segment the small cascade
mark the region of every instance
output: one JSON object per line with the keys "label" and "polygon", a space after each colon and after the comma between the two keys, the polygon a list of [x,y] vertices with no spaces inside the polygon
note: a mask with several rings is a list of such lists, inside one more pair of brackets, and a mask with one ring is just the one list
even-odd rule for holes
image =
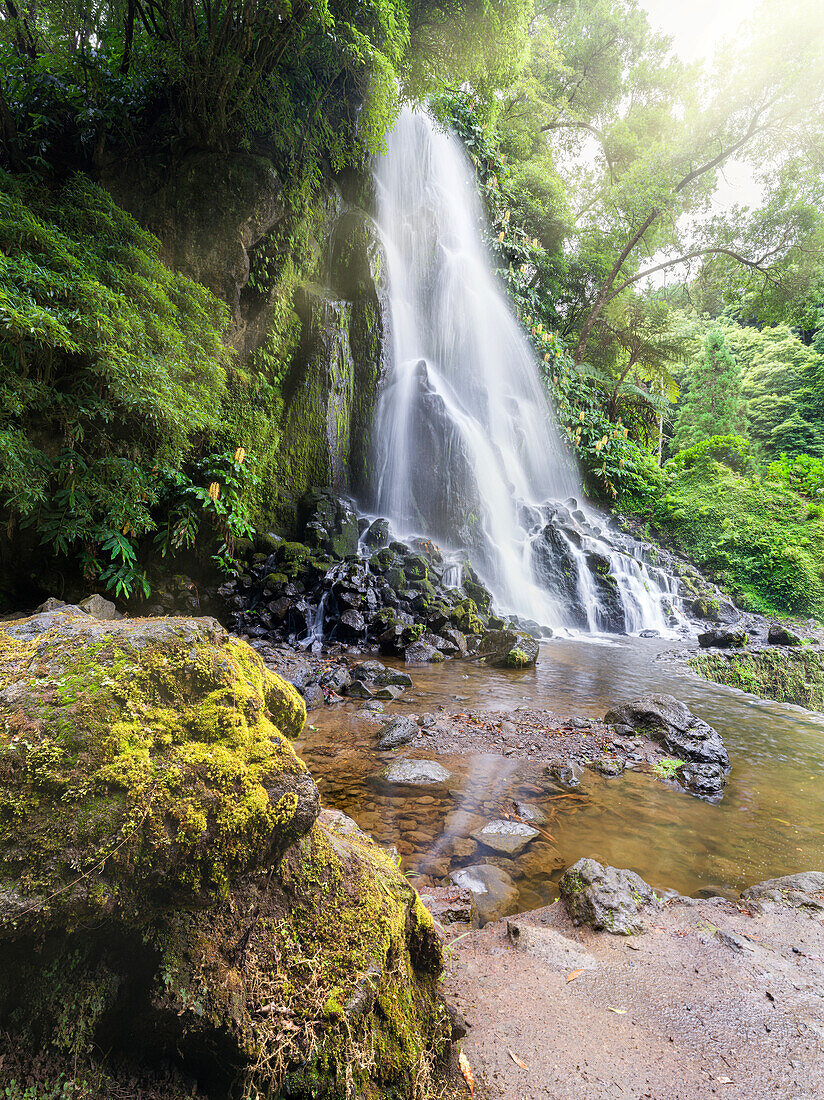
{"label": "small cascade", "polygon": [[392,334],[390,365],[376,409],[374,510],[389,520],[400,538],[422,536],[435,540],[442,548],[467,551],[481,578],[494,594],[498,612],[535,621],[554,630],[618,633],[669,632],[680,625],[667,580],[645,562],[641,545],[608,530],[606,519],[584,505],[579,477],[563,444],[530,347],[497,281],[483,242],[483,213],[471,165],[458,139],[425,114],[406,108],[388,139],[388,152],[376,162],[377,219],[386,254]]}
{"label": "small cascade", "polygon": [[325,622],[327,614],[327,607],[330,596],[330,591],[324,591],[314,611],[310,613],[310,618],[306,636],[299,643],[302,648],[314,651],[320,648],[324,641],[325,629]]}

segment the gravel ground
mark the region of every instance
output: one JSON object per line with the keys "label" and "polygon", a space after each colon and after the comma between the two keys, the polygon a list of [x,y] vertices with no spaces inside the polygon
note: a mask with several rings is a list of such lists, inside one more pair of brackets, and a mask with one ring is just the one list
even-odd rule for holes
{"label": "gravel ground", "polygon": [[761,914],[721,899],[682,899],[650,915],[648,934],[624,938],[572,926],[562,902],[490,925],[457,939],[449,950],[446,993],[471,1026],[461,1045],[474,1075],[476,1100],[594,1100],[619,1097],[658,1100],[693,1100],[718,1095],[734,1100],[810,1100],[824,1096],[824,924],[821,915],[774,905]]}

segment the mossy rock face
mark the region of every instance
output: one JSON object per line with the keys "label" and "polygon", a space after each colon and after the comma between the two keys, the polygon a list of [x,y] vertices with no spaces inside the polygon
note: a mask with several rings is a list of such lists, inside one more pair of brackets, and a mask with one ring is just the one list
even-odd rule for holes
{"label": "mossy rock face", "polygon": [[453,624],[465,634],[483,635],[485,628],[478,614],[478,607],[472,599],[467,598],[456,604],[452,610],[450,618]]}
{"label": "mossy rock face", "polygon": [[442,1069],[449,1052],[450,1023],[438,988],[443,956],[432,918],[389,855],[338,813],[327,812],[270,873],[240,875],[226,900],[206,909],[162,911],[139,930],[111,921],[49,938],[36,949],[0,942],[0,1023],[13,1023],[18,1047],[35,1042],[63,1057],[66,1073],[75,1068],[74,1054],[96,1046],[144,1063],[169,1058],[198,1077],[211,1097],[280,1096],[333,1100],[430,1095],[419,1087]]}
{"label": "mossy rock face", "polygon": [[305,705],[293,687],[265,669],[258,655],[244,643],[233,641],[214,619],[131,619],[101,623],[70,606],[7,625],[0,633],[0,939],[34,928],[71,927],[84,920],[168,903],[204,905],[226,896],[232,876],[270,864],[310,828],[320,809],[317,788],[287,739],[299,735],[305,720]]}
{"label": "mossy rock face", "polygon": [[429,1076],[446,1062],[451,1026],[438,988],[443,956],[432,918],[391,857],[341,814],[319,812],[317,789],[289,743],[304,727],[305,706],[293,688],[266,670],[252,648],[233,639],[212,619],[95,620],[70,606],[0,628],[0,1031],[18,1066],[46,1051],[58,1076],[108,1080],[121,1064],[148,1069],[171,1061],[213,1097],[375,1098],[424,1095]]}

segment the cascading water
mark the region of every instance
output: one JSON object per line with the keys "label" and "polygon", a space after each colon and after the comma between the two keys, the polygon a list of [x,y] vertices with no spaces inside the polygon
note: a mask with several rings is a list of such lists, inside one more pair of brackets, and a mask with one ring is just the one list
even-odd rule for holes
{"label": "cascading water", "polygon": [[391,364],[376,412],[376,507],[402,535],[423,534],[448,546],[468,548],[478,570],[504,610],[555,628],[611,629],[608,603],[620,604],[624,630],[666,629],[658,585],[644,564],[606,542],[590,511],[583,513],[574,499],[548,510],[545,502],[582,496],[579,478],[563,446],[530,348],[494,276],[482,237],[483,215],[470,164],[458,139],[423,113],[404,109],[375,170],[379,224],[387,258],[392,335]]}

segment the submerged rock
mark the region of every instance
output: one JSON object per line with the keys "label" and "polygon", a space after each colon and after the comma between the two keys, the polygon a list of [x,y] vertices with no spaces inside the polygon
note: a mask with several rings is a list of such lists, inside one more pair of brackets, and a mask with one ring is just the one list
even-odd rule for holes
{"label": "submerged rock", "polygon": [[593,859],[583,858],[563,873],[559,883],[560,895],[575,924],[588,924],[596,930],[604,930],[616,935],[630,935],[646,932],[646,927],[639,913],[646,907],[658,908],[662,902],[659,896],[635,872],[602,865]]}
{"label": "submerged rock", "polygon": [[451,778],[451,773],[436,761],[413,759],[403,759],[395,762],[388,767],[383,774],[386,782],[393,784],[413,786],[440,785],[447,782]]}
{"label": "submerged rock", "polygon": [[529,845],[534,838],[540,835],[538,831],[527,824],[511,820],[500,819],[492,821],[483,827],[471,833],[471,838],[486,847],[506,856],[517,856]]}
{"label": "submerged rock", "polygon": [[688,763],[680,771],[681,782],[693,793],[708,800],[716,801],[722,797],[730,766],[728,753],[719,734],[714,729],[691,713],[683,703],[669,695],[650,695],[621,705],[607,712],[604,721],[613,726],[622,734],[643,733],[660,743],[674,757]]}
{"label": "submerged rock", "polygon": [[383,751],[397,748],[414,740],[419,734],[419,727],[413,719],[407,716],[399,716],[394,718],[381,727],[378,748]]}

